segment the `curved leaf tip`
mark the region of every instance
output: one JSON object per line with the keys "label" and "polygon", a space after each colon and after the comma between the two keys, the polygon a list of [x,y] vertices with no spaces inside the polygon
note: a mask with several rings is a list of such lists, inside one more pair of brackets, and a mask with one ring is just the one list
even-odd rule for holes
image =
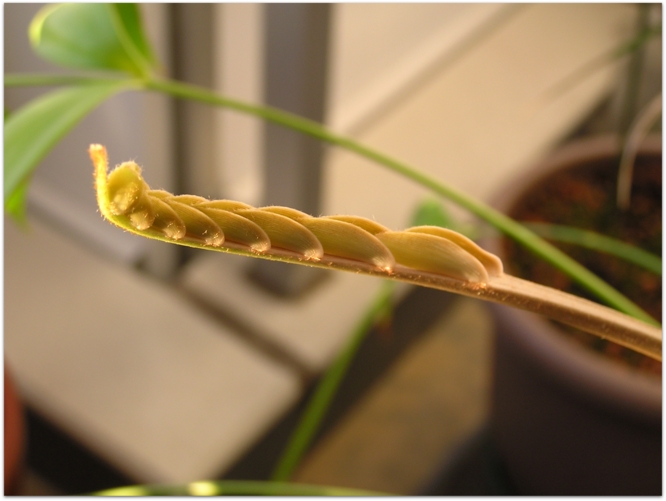
{"label": "curved leaf tip", "polygon": [[154,58],[141,24],[138,8],[132,4],[125,5],[121,8],[111,4],[84,3],[49,5],[38,12],[29,26],[29,38],[35,52],[48,61],[61,66],[74,68],[119,71],[139,76],[146,76],[154,66]]}
{"label": "curved leaf tip", "polygon": [[[491,276],[501,276],[502,269],[498,259],[490,260],[490,255],[464,237],[452,231],[436,227],[417,227],[407,231],[393,232],[371,221],[357,217],[317,218],[288,207],[239,208],[225,201],[211,201],[194,195],[174,195],[162,190],[152,190],[141,177],[141,168],[133,162],[125,162],[108,174],[106,153],[102,145],[92,145],[89,151],[95,167],[96,188],[101,212],[110,222],[133,233],[152,238],[207,249],[228,252],[242,245],[245,252],[260,252],[263,257],[284,258],[283,252],[287,250],[292,261],[314,263],[330,266],[340,259],[362,264],[376,273],[391,277],[399,265],[417,272],[433,273],[468,283],[486,283]],[[244,247],[265,236],[268,241],[260,242],[262,249]],[[255,227],[254,236],[247,232]]]}
{"label": "curved leaf tip", "polygon": [[33,48],[38,47],[41,43],[41,36],[43,32],[43,26],[45,21],[51,14],[55,10],[59,7],[58,3],[57,4],[49,5],[41,9],[34,17],[28,28],[28,34],[29,40]]}

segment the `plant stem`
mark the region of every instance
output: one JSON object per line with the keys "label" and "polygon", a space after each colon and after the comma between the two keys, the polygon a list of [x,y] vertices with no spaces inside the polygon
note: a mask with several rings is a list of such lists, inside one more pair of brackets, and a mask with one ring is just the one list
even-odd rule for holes
{"label": "plant stem", "polygon": [[396,284],[392,282],[384,282],[375,299],[361,320],[355,328],[346,346],[326,372],[309,401],[294,432],[288,441],[288,445],[280,458],[271,478],[275,481],[285,481],[289,479],[319,429],[324,416],[358,348],[368,332],[377,321],[391,307],[391,301]]}
{"label": "plant stem", "polygon": [[362,490],[323,486],[277,482],[251,481],[219,480],[221,481],[204,481],[178,485],[138,485],[114,488],[94,493],[95,495],[110,496],[206,496],[221,495],[250,496],[352,496],[356,497],[367,496],[385,496],[389,494]]}
{"label": "plant stem", "polygon": [[[308,259],[299,251],[272,246],[260,253],[254,252],[244,244],[226,240],[223,245],[210,245],[194,234],[188,238],[186,226],[184,235],[176,239],[157,228],[137,229],[132,222],[132,211],[117,215],[113,213],[107,176],[108,162],[106,150],[102,145],[91,145],[89,152],[95,168],[95,181],[99,209],[103,216],[110,222],[132,233],[169,243],[215,251],[324,268],[329,268],[367,274],[439,289],[500,303],[534,312],[573,326],[661,360],[662,333],[660,328],[594,302],[560,291],[516,278],[496,270],[492,273],[488,270],[487,276],[474,276],[472,281],[465,275],[448,274],[453,268],[445,268],[442,273],[429,271],[429,266],[422,267],[418,260],[401,263],[396,259],[395,266],[379,266],[372,260],[352,253],[353,259],[336,254],[335,248],[330,254],[322,247],[323,253],[318,259]],[[136,172],[139,181],[145,182]]]}
{"label": "plant stem", "polygon": [[526,228],[502,213],[454,188],[450,187],[406,164],[346,137],[333,133],[318,123],[287,112],[264,106],[252,105],[218,95],[206,89],[183,83],[168,80],[154,79],[146,82],[146,87],[151,90],[158,91],[177,97],[223,107],[259,117],[268,121],[293,129],[356,153],[361,156],[380,164],[451,200],[489,223],[568,275],[574,280],[608,304],[625,313],[654,325],[659,325],[649,314],[598,277]]}

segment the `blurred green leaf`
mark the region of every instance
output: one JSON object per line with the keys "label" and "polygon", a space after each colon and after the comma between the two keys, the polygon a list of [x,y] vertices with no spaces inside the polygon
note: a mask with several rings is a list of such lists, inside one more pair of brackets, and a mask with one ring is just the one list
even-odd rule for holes
{"label": "blurred green leaf", "polygon": [[[88,114],[104,101],[116,93],[130,87],[129,82],[118,82],[64,88],[53,91],[34,100],[11,115],[5,122],[4,137],[4,192],[6,208],[13,214],[20,214],[24,203],[21,193],[25,194],[26,189],[21,186],[39,163],[57,143],[65,135]],[[12,207],[7,207],[8,202]]]}
{"label": "blurred green leaf", "polygon": [[421,202],[413,215],[411,224],[414,226],[438,226],[451,229],[455,229],[457,225],[442,203],[435,199],[428,198]]}
{"label": "blurred green leaf", "polygon": [[27,193],[31,176],[27,176],[18,186],[14,191],[5,201],[5,208],[7,213],[21,226],[26,226],[27,222],[26,213],[26,209]]}
{"label": "blurred green leaf", "polygon": [[55,64],[71,68],[124,71],[133,75],[145,76],[150,69],[153,57],[142,31],[138,10],[135,6],[118,7],[107,4],[97,4],[83,3],[49,5],[38,12],[29,27],[29,36],[34,49],[39,55]]}
{"label": "blurred green leaf", "polygon": [[119,28],[122,28],[127,35],[131,43],[138,51],[143,58],[152,66],[156,65],[157,61],[153,50],[145,34],[142,23],[140,10],[137,4],[129,3],[117,3],[115,4],[110,4],[111,8],[115,11],[117,18],[120,22]]}
{"label": "blurred green leaf", "polygon": [[609,254],[641,267],[661,277],[662,271],[662,262],[660,257],[649,252],[619,240],[591,231],[569,226],[529,222],[522,222],[525,226],[540,236],[550,240],[573,244]]}
{"label": "blurred green leaf", "polygon": [[481,239],[483,227],[476,223],[464,223],[453,217],[444,204],[440,200],[433,198],[429,198],[422,201],[417,207],[412,217],[411,226],[437,226],[453,230],[464,235],[473,240]]}

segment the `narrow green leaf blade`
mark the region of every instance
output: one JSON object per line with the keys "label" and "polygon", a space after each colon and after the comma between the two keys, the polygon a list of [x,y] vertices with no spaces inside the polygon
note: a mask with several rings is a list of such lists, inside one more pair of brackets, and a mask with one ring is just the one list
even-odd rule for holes
{"label": "narrow green leaf blade", "polygon": [[11,198],[20,185],[32,172],[38,164],[58,142],[64,136],[87,115],[108,98],[120,91],[129,87],[129,82],[121,82],[71,87],[55,90],[32,101],[9,117],[5,123],[4,140],[4,194],[6,202],[11,199],[15,208],[18,201]]}
{"label": "narrow green leaf blade", "polygon": [[523,222],[524,225],[539,235],[547,239],[573,244],[609,254],[641,267],[657,275],[662,275],[662,261],[660,257],[642,249],[613,238],[594,232],[569,226],[541,223]]}
{"label": "narrow green leaf blade", "polygon": [[143,24],[140,10],[137,4],[131,3],[115,3],[109,5],[114,9],[117,14],[122,26],[133,45],[144,59],[153,66],[157,64],[157,59],[143,28]]}
{"label": "narrow green leaf blade", "polygon": [[[43,58],[55,64],[71,68],[121,71],[136,75],[144,75],[144,69],[123,44],[114,24],[113,11],[105,4],[81,3],[83,4],[60,4],[47,6],[36,15],[29,27],[29,35],[34,50]],[[135,35],[138,28],[134,27]]]}

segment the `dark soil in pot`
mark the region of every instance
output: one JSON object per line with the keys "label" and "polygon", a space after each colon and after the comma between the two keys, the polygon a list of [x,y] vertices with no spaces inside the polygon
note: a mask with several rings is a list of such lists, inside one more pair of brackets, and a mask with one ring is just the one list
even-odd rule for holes
{"label": "dark soil in pot", "polygon": [[[598,158],[574,169],[557,171],[532,188],[508,212],[517,221],[559,224],[599,232],[648,251],[658,256],[662,255],[662,171],[661,158],[653,155],[640,155],[635,164],[630,207],[625,211],[618,209],[615,197],[619,162],[617,157]],[[627,296],[656,319],[662,319],[662,282],[660,277],[636,265],[611,255],[576,245],[553,242],[560,249]],[[505,238],[503,243],[507,264],[511,274],[594,300],[596,298],[561,272],[512,241]],[[571,338],[613,359],[656,375],[661,375],[661,363],[613,343],[564,325],[557,324]]]}

